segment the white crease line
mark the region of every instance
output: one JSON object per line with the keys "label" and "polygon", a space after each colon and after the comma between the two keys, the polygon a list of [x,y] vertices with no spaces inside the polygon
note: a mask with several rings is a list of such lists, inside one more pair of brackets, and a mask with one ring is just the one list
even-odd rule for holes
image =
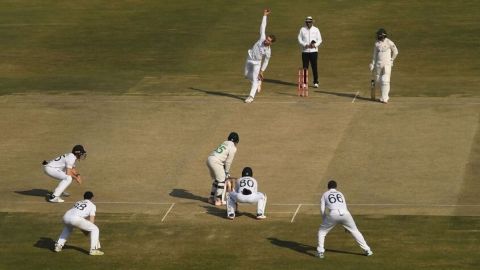
{"label": "white crease line", "polygon": [[162,222],[163,222],[169,213],[173,208],[175,204],[176,203],[172,203],[170,207],[165,214],[161,221]]}
{"label": "white crease line", "polygon": [[354,103],[358,95],[359,95],[360,91],[357,91],[351,103]]}
{"label": "white crease line", "polygon": [[298,212],[302,205],[303,204],[299,204],[291,220],[291,223],[293,223],[296,216]]}
{"label": "white crease line", "polygon": [[[390,206],[394,207],[397,206],[420,207],[480,207],[480,204],[459,205],[451,204],[404,204],[400,203],[396,204],[392,203],[393,204],[360,203],[349,203],[348,206],[379,206],[377,207]],[[96,204],[117,204],[148,205],[171,205],[173,202],[129,202],[111,201],[107,201],[101,202],[95,201]],[[45,201],[10,201],[7,203],[16,204],[45,204]],[[298,206],[300,203],[275,203],[269,205],[276,206]],[[304,206],[319,206],[319,203],[301,203]],[[178,202],[175,204],[194,204],[191,202]],[[74,203],[74,201],[71,202]]]}

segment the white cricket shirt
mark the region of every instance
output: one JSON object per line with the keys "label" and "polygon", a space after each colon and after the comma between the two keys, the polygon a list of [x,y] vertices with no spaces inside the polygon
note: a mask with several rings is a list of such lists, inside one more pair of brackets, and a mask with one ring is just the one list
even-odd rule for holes
{"label": "white cricket shirt", "polygon": [[229,172],[232,163],[237,149],[235,145],[232,141],[225,141],[220,145],[218,146],[216,150],[215,150],[209,155],[214,157],[224,164],[225,170],[227,172]]}
{"label": "white cricket shirt", "polygon": [[75,167],[75,163],[77,159],[75,155],[72,153],[67,153],[65,154],[60,156],[52,160],[50,160],[46,166],[47,166],[60,169],[64,171],[68,168],[70,169],[74,167]]}
{"label": "white cricket shirt", "polygon": [[85,218],[91,216],[95,216],[96,210],[96,206],[89,200],[80,200],[82,201],[77,201],[73,207],[65,213],[65,216],[75,216]]}
{"label": "white cricket shirt", "polygon": [[321,210],[322,216],[325,212],[325,209],[334,210],[348,211],[347,209],[346,200],[343,194],[335,189],[330,189],[322,195],[320,204],[321,208]]}

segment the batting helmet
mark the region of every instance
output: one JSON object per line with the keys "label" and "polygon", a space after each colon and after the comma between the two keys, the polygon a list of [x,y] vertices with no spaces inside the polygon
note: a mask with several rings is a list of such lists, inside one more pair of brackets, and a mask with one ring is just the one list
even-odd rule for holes
{"label": "batting helmet", "polygon": [[242,171],[242,177],[248,176],[252,177],[253,175],[253,173],[252,168],[249,167],[245,167]]}
{"label": "batting helmet", "polygon": [[86,152],[83,146],[81,145],[75,145],[72,150],[72,153],[78,158],[84,157],[81,159],[85,159],[86,157]]}
{"label": "batting helmet", "polygon": [[228,137],[228,141],[231,141],[235,143],[239,143],[239,137],[238,133],[234,132],[231,132]]}
{"label": "batting helmet", "polygon": [[386,38],[387,37],[387,33],[385,29],[381,28],[376,32],[377,38],[378,40],[382,40]]}

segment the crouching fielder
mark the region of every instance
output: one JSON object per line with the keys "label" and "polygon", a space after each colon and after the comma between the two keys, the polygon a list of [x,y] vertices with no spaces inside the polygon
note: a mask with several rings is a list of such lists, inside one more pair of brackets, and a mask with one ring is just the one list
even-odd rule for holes
{"label": "crouching fielder", "polygon": [[[358,244],[363,249],[365,256],[371,256],[373,253],[361,233],[357,228],[352,216],[349,212],[346,205],[346,200],[344,196],[341,192],[336,190],[337,183],[331,179],[328,183],[328,191],[323,194],[321,198],[321,206],[322,222],[318,234],[318,246],[317,250],[319,258],[324,258],[325,249],[324,244],[325,238],[329,231],[334,228],[337,224],[341,224],[346,230],[350,232]],[[328,209],[328,214],[326,211]]]}
{"label": "crouching fielder", "polygon": [[264,193],[258,192],[258,185],[256,179],[253,178],[253,170],[249,167],[245,167],[242,172],[242,177],[236,180],[233,189],[228,193],[227,198],[227,216],[230,220],[235,218],[235,212],[237,208],[237,203],[251,203],[249,204],[257,203],[257,219],[266,219],[265,210],[267,199],[267,197]]}
{"label": "crouching fielder", "polygon": [[[381,95],[380,102],[384,103],[388,103],[389,98],[390,84],[390,80],[393,63],[398,54],[398,50],[394,43],[389,39],[387,37],[387,32],[382,28],[377,31],[377,40],[374,46],[373,56],[372,61],[369,66],[371,72],[374,72],[375,88],[371,90],[373,94],[380,85]],[[374,95],[372,95],[372,99],[375,99]]]}
{"label": "crouching fielder", "polygon": [[99,235],[99,229],[94,223],[96,207],[91,201],[93,197],[93,193],[89,191],[84,193],[84,200],[79,201],[75,203],[74,207],[67,211],[63,217],[64,228],[58,240],[55,245],[54,251],[59,253],[62,249],[73,230],[75,226],[76,227],[82,230],[85,234],[89,233],[90,237],[90,255],[103,255],[104,253],[98,249],[102,246],[100,246]]}

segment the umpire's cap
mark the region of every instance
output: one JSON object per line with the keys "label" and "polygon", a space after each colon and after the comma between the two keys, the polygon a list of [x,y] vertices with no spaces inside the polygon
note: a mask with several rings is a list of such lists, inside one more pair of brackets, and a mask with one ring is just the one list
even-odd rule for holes
{"label": "umpire's cap", "polygon": [[248,176],[252,177],[253,175],[253,173],[252,168],[249,167],[245,167],[242,171],[242,177]]}
{"label": "umpire's cap", "polygon": [[231,132],[228,137],[228,141],[231,141],[235,143],[239,143],[239,137],[238,133],[234,132]]}
{"label": "umpire's cap", "polygon": [[305,18],[305,22],[313,22],[313,20],[312,16],[308,16]]}
{"label": "umpire's cap", "polygon": [[89,200],[93,198],[94,196],[94,194],[90,191],[88,191],[84,193],[84,199],[88,199]]}

